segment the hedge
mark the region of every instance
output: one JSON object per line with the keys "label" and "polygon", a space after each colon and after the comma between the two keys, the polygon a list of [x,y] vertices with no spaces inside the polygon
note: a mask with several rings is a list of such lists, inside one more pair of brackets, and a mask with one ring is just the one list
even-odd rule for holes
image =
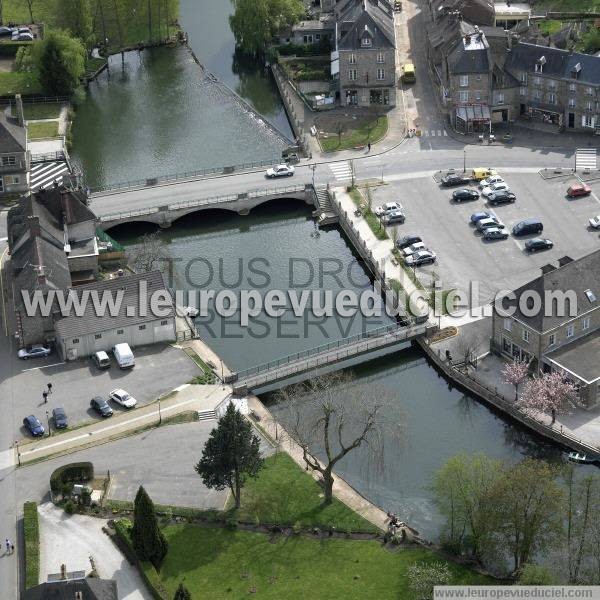
{"label": "hedge", "polygon": [[61,493],[64,483],[78,481],[91,481],[94,477],[94,468],[92,462],[81,462],[77,463],[72,463],[59,467],[51,474],[50,481],[50,487],[53,493]]}
{"label": "hedge", "polygon": [[312,45],[313,44],[300,45],[292,43],[273,46],[280,56],[309,56],[326,55],[330,53],[331,49],[329,42],[327,41]]}
{"label": "hedge", "polygon": [[16,56],[18,49],[22,47],[32,46],[33,42],[11,42],[4,42],[0,43],[0,57],[11,57]]}
{"label": "hedge", "polygon": [[24,514],[23,522],[25,549],[25,589],[38,585],[39,581],[40,559],[40,555],[39,522],[36,502],[25,502],[23,509]]}

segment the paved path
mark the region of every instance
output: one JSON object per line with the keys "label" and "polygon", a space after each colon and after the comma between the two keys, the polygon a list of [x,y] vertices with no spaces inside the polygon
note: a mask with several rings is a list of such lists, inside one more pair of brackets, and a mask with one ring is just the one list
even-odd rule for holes
{"label": "paved path", "polygon": [[147,589],[136,567],[132,566],[102,530],[106,524],[105,520],[79,515],[68,515],[62,510],[57,508],[51,503],[46,503],[39,506],[41,547],[40,552],[40,582],[46,581],[49,574],[59,573],[61,564],[65,564],[68,571],[82,570],[89,574],[91,567],[89,557],[93,557],[100,578],[116,580],[119,600],[152,600],[153,596]]}

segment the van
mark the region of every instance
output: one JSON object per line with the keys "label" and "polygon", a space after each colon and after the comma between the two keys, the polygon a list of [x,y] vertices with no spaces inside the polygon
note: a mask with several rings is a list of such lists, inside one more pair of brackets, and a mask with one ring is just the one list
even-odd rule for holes
{"label": "van", "polygon": [[521,236],[535,234],[537,235],[543,231],[543,224],[539,218],[530,218],[522,221],[518,223],[513,227],[512,231],[513,235],[517,236]]}
{"label": "van", "polygon": [[472,170],[471,178],[476,181],[480,181],[489,177],[499,175],[496,171],[490,168],[479,167]]}
{"label": "van", "polygon": [[409,63],[403,64],[401,78],[403,82],[408,83],[414,83],[416,80],[415,68],[413,64]]}
{"label": "van", "polygon": [[121,343],[114,346],[113,353],[118,365],[122,369],[135,367],[135,359],[132,351],[128,343]]}
{"label": "van", "polygon": [[110,368],[110,360],[108,354],[104,351],[98,351],[92,355],[92,359],[94,363],[98,369],[105,369]]}

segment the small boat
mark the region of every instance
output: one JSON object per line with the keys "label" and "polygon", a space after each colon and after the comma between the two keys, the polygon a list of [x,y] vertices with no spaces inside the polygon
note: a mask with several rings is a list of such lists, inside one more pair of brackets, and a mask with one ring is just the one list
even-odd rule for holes
{"label": "small boat", "polygon": [[577,452],[569,452],[568,456],[568,460],[574,462],[582,464],[591,464],[597,461],[598,459],[597,457],[587,456],[589,455]]}

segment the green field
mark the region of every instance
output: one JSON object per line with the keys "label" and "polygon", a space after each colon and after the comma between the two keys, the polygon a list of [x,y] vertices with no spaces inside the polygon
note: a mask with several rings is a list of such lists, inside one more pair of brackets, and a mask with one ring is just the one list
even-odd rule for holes
{"label": "green field", "polygon": [[[266,599],[307,600],[371,599],[385,600],[412,599],[407,584],[406,569],[415,562],[436,560],[436,556],[430,551],[418,548],[408,548],[393,552],[383,548],[380,542],[342,539],[329,539],[321,540],[298,536],[272,538],[266,534],[186,525],[173,525],[163,529],[169,543],[169,551],[160,571],[160,579],[171,599],[180,581],[184,583],[194,598],[208,598],[212,600],[236,598],[255,593],[257,597]],[[486,584],[488,580],[456,565],[451,565],[455,584]]]}
{"label": "green field", "polygon": [[43,92],[42,87],[36,74],[28,72],[0,72],[0,96],[13,95],[18,93],[23,94],[39,94]]}
{"label": "green field", "polygon": [[28,124],[27,128],[28,130],[28,136],[30,140],[39,139],[55,138],[58,137],[58,122],[54,121],[48,122],[35,122]]}
{"label": "green field", "polygon": [[388,126],[387,116],[380,116],[374,121],[361,124],[358,128],[347,131],[342,133],[341,137],[330,133],[328,137],[318,138],[324,152],[330,152],[364,146],[369,142],[374,143],[383,138],[387,132]]}
{"label": "green field", "polygon": [[[56,119],[60,116],[61,104],[48,102],[49,103],[42,103],[32,104],[24,103],[24,115],[26,120],[52,119]],[[13,105],[12,112],[13,116],[16,113]]]}
{"label": "green field", "polygon": [[256,522],[271,524],[297,526],[303,528],[314,526],[325,528],[334,527],[339,531],[359,531],[376,532],[377,528],[361,517],[336,498],[330,506],[322,506],[323,497],[321,489],[315,480],[298,466],[286,453],[279,453],[266,459],[264,467],[257,478],[248,480],[242,492],[241,507],[237,514],[239,521]]}

